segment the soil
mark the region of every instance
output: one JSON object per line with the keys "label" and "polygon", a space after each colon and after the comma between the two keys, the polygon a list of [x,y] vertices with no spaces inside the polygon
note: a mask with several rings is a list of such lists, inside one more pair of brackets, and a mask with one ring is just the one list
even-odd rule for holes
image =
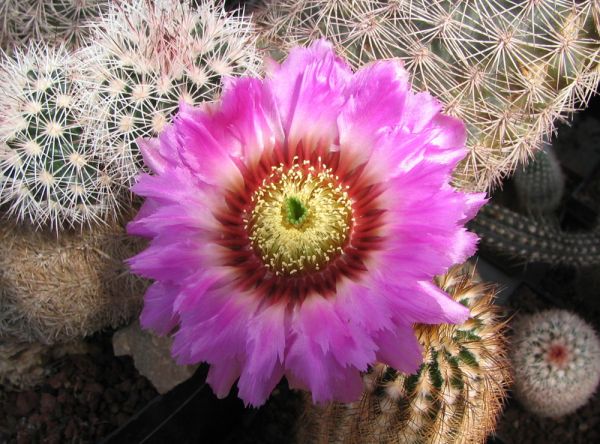
{"label": "soil", "polygon": [[138,374],[130,358],[114,357],[109,333],[90,337],[90,353],[67,356],[50,363],[44,369],[45,379],[42,383],[28,390],[16,390],[0,385],[0,443],[74,443],[97,442],[112,431],[126,423],[132,415],[158,394],[146,379]]}

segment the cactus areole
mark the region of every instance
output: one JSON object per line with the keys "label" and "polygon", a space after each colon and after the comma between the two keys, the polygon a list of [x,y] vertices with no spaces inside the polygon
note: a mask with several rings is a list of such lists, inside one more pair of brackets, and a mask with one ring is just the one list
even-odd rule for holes
{"label": "cactus areole", "polygon": [[238,378],[239,396],[248,404],[261,405],[284,375],[293,387],[310,390],[315,401],[355,401],[362,392],[361,372],[377,360],[402,371],[414,372],[422,362],[422,351],[411,326],[418,321],[430,324],[464,322],[470,311],[434,285],[432,277],[473,254],[477,238],[463,227],[485,201],[484,195],[459,192],[447,183],[455,165],[465,155],[463,122],[440,114],[441,105],[427,93],[415,94],[410,90],[408,76],[399,61],[383,61],[366,66],[355,73],[334,52],[330,43],[320,40],[308,48],[294,48],[283,65],[270,64],[267,79],[243,78],[227,80],[220,102],[195,109],[184,106],[173,123],[156,139],[142,141],[142,153],[153,174],[143,175],[132,190],[147,199],[137,218],[128,225],[129,233],[153,238],[149,248],[129,261],[134,272],[156,280],[146,294],[141,324],[165,335],[177,329],[172,352],[182,364],[205,361],[211,364],[208,381],[218,396],[225,396]]}

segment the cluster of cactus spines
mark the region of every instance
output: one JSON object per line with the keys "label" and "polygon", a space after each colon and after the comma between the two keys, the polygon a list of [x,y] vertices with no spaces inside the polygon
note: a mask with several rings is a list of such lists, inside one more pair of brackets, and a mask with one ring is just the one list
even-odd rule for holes
{"label": "cluster of cactus spines", "polygon": [[533,262],[542,262],[547,264],[586,267],[600,265],[600,232],[596,230],[589,232],[566,232],[542,219],[538,219],[521,214],[493,203],[489,203],[481,209],[476,217],[469,225],[470,229],[480,236],[480,246],[526,263]]}
{"label": "cluster of cactus spines", "polygon": [[597,67],[600,60],[600,40],[594,19],[599,7],[594,0],[499,0],[477,0],[469,1],[433,0],[390,1],[378,0],[265,0],[256,20],[262,27],[264,46],[287,50],[290,46],[324,36],[334,41],[340,51],[357,66],[376,59],[399,57],[411,73],[413,82],[418,89],[428,90],[445,104],[445,112],[463,119],[467,123],[469,153],[456,176],[457,184],[474,189],[489,189],[531,157],[553,130],[557,119],[562,119],[582,106],[596,89],[600,75]]}
{"label": "cluster of cactus spines", "polygon": [[118,204],[114,181],[108,174],[101,156],[87,140],[84,134],[91,110],[86,103],[81,102],[81,86],[77,79],[80,74],[77,61],[62,47],[54,48],[35,43],[23,50],[16,50],[13,58],[6,57],[0,65],[0,123],[0,204],[7,204],[7,212],[22,220],[28,220],[38,226],[49,225],[55,229],[94,224],[115,213]]}
{"label": "cluster of cactus spines", "polygon": [[3,0],[5,7],[0,6],[0,17],[4,26],[4,39],[6,43],[1,46],[5,50],[12,46],[24,45],[31,41],[43,41],[50,44],[63,45],[73,48],[79,48],[89,33],[89,25],[107,6],[110,0]]}
{"label": "cluster of cactus spines", "polygon": [[578,316],[565,310],[553,309],[525,316],[515,322],[510,354],[515,378],[514,395],[527,410],[544,417],[560,417],[571,413],[586,403],[595,391],[600,381],[600,340],[593,328]]}
{"label": "cluster of cactus spines", "polygon": [[248,19],[225,12],[223,6],[207,2],[193,8],[188,2],[133,0],[130,2],[111,6],[108,11],[94,26],[93,38],[87,49],[90,72],[97,87],[91,88],[100,98],[104,112],[98,113],[99,122],[105,125],[107,138],[98,138],[98,144],[113,152],[113,163],[125,185],[132,185],[143,164],[136,142],[139,137],[155,137],[172,118],[182,101],[191,105],[214,99],[219,92],[222,76],[256,72],[259,60],[251,25]]}
{"label": "cluster of cactus spines", "polygon": [[5,0],[0,3],[0,49],[6,51],[11,49],[15,44],[15,38],[16,30],[23,26],[15,23],[14,12],[18,4],[18,0]]}
{"label": "cluster of cactus spines", "polygon": [[545,143],[543,150],[537,152],[533,158],[524,169],[517,169],[513,177],[513,181],[519,205],[522,211],[529,214],[540,215],[553,213],[558,207],[562,199],[564,188],[564,177],[558,160],[550,143]]}
{"label": "cluster of cactus spines", "polygon": [[501,321],[497,308],[493,304],[495,290],[478,281],[469,267],[456,266],[440,279],[437,283],[456,300],[471,308],[471,317],[461,325],[417,325],[416,331],[424,353],[424,362],[416,374],[406,375],[382,364],[376,364],[365,376],[365,389],[362,399],[352,404],[333,403],[325,406],[314,406],[307,397],[304,419],[298,426],[299,442],[320,443],[482,443],[494,428],[505,397],[505,391],[510,379],[504,334],[506,324]]}
{"label": "cluster of cactus spines", "polygon": [[26,224],[19,225],[5,224],[0,229],[0,342],[16,340],[49,344],[63,342],[91,334],[100,329],[122,325],[139,313],[146,284],[143,280],[128,273],[124,260],[141,251],[144,242],[126,236],[123,227],[113,224],[96,227],[92,230],[62,232],[58,238],[54,233],[36,230]]}

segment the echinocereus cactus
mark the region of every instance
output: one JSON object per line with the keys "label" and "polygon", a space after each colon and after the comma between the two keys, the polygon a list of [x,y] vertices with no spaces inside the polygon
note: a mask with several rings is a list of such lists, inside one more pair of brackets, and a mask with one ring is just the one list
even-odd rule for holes
{"label": "echinocereus cactus", "polygon": [[26,224],[19,226],[4,224],[0,229],[0,342],[14,339],[47,344],[59,343],[91,334],[103,328],[120,326],[139,313],[146,284],[143,280],[128,273],[123,260],[141,250],[142,244],[139,240],[126,236],[122,227],[116,224],[96,227],[92,230],[84,229],[80,232],[67,231],[61,232],[59,238],[53,233],[34,230]]}
{"label": "echinocereus cactus", "polygon": [[536,215],[549,215],[557,209],[563,197],[564,185],[564,179],[560,164],[550,143],[545,143],[543,149],[537,152],[533,158],[525,168],[516,170],[513,181],[520,209],[526,213]]}
{"label": "echinocereus cactus", "polygon": [[192,105],[214,98],[220,90],[222,77],[256,71],[259,60],[250,23],[247,19],[225,12],[221,6],[206,2],[195,8],[186,1],[180,2],[168,0],[133,0],[129,2],[111,5],[108,11],[94,26],[93,38],[82,56],[89,61],[89,75],[92,80],[90,93],[98,96],[103,106],[98,108],[98,124],[105,127],[105,137],[96,137],[98,147],[112,152],[113,164],[126,187],[132,185],[144,165],[136,142],[137,138],[156,136],[172,118],[182,102]]}
{"label": "echinocereus cactus", "polygon": [[600,233],[597,229],[589,232],[567,232],[545,221],[517,213],[494,203],[489,203],[482,209],[474,220],[468,226],[481,237],[480,246],[504,255],[510,258],[526,262],[541,262],[555,265],[578,266],[591,266],[600,265]]}
{"label": "echinocereus cactus", "polygon": [[0,66],[0,183],[0,203],[6,204],[8,213],[15,215],[21,220],[26,219],[39,226],[48,224],[55,229],[92,224],[114,216],[114,211],[118,204],[113,179],[108,173],[101,155],[84,136],[84,127],[90,123],[90,104],[81,101],[81,85],[77,79],[81,74],[78,63],[63,47],[51,48],[42,44],[32,44],[27,49],[15,51],[15,59],[5,57]]}
{"label": "echinocereus cactus", "polygon": [[110,0],[2,0],[4,7],[0,5],[0,18],[4,27],[0,33],[4,38],[2,44],[2,49],[7,49],[11,46],[25,45],[32,41],[38,41],[50,44],[63,45],[73,48],[78,48],[89,34],[89,24],[103,12]]}
{"label": "echinocereus cactus", "polygon": [[404,374],[386,365],[376,363],[365,377],[365,389],[361,399],[353,404],[334,403],[320,407],[307,400],[304,417],[297,426],[299,437],[298,442],[305,443],[482,443],[495,426],[510,378],[504,333],[505,327],[493,302],[495,290],[477,281],[468,267],[454,267],[437,282],[454,299],[470,309],[470,318],[462,324],[434,326],[420,324],[415,327],[418,339],[423,348],[424,362],[416,373]]}
{"label": "echinocereus cactus", "polygon": [[470,1],[428,0],[395,1],[365,0],[267,0],[257,16],[267,48],[277,46],[282,49],[323,36],[332,39],[338,49],[357,66],[375,59],[401,58],[416,87],[430,92],[441,99],[447,112],[467,122],[469,154],[456,172],[457,183],[468,188],[483,189],[491,187],[529,158],[553,129],[555,121],[578,109],[596,89],[599,80],[600,40],[595,18],[600,11],[596,1],[553,0],[503,1],[477,0]]}
{"label": "echinocereus cactus", "polygon": [[414,372],[422,362],[422,353],[411,326],[417,321],[432,324],[462,322],[469,316],[468,308],[452,300],[432,282],[433,276],[473,254],[477,238],[462,227],[485,201],[484,195],[458,192],[448,184],[450,173],[464,154],[465,126],[457,119],[440,114],[441,105],[427,93],[414,94],[410,89],[407,73],[397,61],[378,62],[353,73],[328,42],[318,41],[309,48],[295,48],[282,65],[270,64],[267,80],[245,78],[228,80],[220,102],[195,109],[186,106],[159,138],[144,142],[141,150],[154,175],[143,174],[132,190],[147,199],[135,220],[128,225],[128,232],[153,239],[149,248],[129,261],[132,271],[156,281],[146,294],[141,324],[165,335],[178,326],[172,351],[182,365],[205,361],[211,364],[207,380],[219,397],[226,395],[237,378],[240,398],[253,405],[261,405],[284,374],[293,387],[310,390],[315,401],[358,399],[362,391],[361,371],[377,360],[404,372]]}
{"label": "echinocereus cactus", "polygon": [[596,389],[600,380],[600,341],[594,329],[578,316],[568,311],[553,309],[530,315],[525,315],[514,324],[510,355],[514,371],[514,395],[528,410],[541,416],[558,417],[569,414],[585,404]]}

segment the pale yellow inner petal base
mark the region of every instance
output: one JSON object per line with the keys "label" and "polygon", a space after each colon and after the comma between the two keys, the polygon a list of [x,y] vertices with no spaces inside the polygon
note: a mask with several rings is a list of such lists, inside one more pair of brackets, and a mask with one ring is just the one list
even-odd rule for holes
{"label": "pale yellow inner petal base", "polygon": [[262,258],[265,265],[277,275],[291,275],[308,271],[319,271],[333,259],[341,254],[348,239],[353,222],[352,202],[339,180],[326,165],[320,163],[316,169],[308,160],[300,164],[295,162],[290,168],[283,165],[273,166],[271,174],[266,178],[252,196],[254,207],[246,222],[252,244]]}

